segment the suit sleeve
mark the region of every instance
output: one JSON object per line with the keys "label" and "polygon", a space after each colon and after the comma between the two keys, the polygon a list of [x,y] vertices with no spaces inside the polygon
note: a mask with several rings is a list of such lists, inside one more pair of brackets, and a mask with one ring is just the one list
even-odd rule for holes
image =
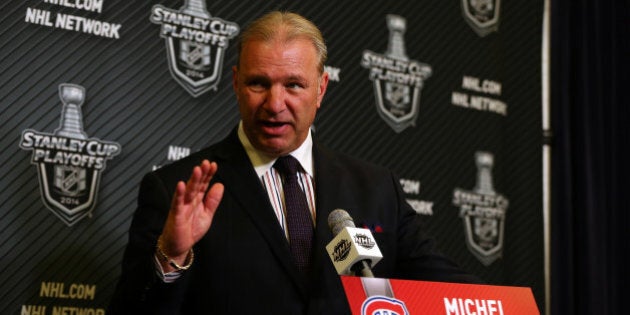
{"label": "suit sleeve", "polygon": [[120,278],[108,310],[107,314],[178,314],[185,291],[188,273],[184,273],[175,283],[164,283],[157,274],[154,261],[155,245],[160,234],[168,212],[172,193],[154,173],[148,173],[143,179],[140,186],[137,209],[134,214],[128,236],[129,240],[123,256],[122,269]]}

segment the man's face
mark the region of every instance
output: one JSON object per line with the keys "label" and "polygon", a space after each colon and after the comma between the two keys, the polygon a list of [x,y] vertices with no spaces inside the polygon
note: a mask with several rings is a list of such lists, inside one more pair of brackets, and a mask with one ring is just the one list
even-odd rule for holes
{"label": "man's face", "polygon": [[273,156],[284,155],[298,148],[306,138],[319,108],[328,83],[328,73],[319,74],[316,50],[312,43],[305,39],[296,39],[288,42],[271,40],[267,42],[256,40],[246,42],[242,48],[238,67],[233,67],[233,83],[245,132],[249,140],[255,148]]}

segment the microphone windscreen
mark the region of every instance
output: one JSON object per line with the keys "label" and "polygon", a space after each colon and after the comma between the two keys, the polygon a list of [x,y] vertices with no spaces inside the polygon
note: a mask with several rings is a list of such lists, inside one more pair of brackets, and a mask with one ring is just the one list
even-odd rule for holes
{"label": "microphone windscreen", "polygon": [[348,213],[348,212],[342,209],[335,209],[329,214],[328,219],[328,225],[335,237],[344,227],[355,227],[352,217]]}

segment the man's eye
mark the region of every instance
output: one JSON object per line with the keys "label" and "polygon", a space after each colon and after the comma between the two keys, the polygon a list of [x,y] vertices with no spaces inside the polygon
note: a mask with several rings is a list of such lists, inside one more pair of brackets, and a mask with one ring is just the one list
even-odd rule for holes
{"label": "man's eye", "polygon": [[294,89],[298,89],[303,88],[303,85],[297,82],[294,82],[287,84],[287,88]]}
{"label": "man's eye", "polygon": [[246,82],[246,85],[251,89],[255,91],[263,91],[267,86],[264,82],[257,80],[254,80]]}

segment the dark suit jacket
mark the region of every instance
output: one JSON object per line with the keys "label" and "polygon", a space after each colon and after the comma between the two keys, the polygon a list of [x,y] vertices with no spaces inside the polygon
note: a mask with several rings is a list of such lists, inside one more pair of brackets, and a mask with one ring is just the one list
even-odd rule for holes
{"label": "dark suit jacket", "polygon": [[[425,236],[419,217],[405,201],[397,178],[388,170],[325,149],[316,143],[313,148],[317,215],[313,257],[313,269],[308,276],[301,274],[293,264],[286,237],[279,225],[263,187],[234,131],[225,140],[145,176],[140,187],[138,204],[129,233],[129,243],[124,255],[122,274],[108,314],[348,314],[349,309],[339,277],[324,249],[333,237],[327,223],[328,214],[337,207],[348,211],[357,226],[380,227],[383,232],[373,233],[384,258],[372,269],[376,277],[432,280],[455,282],[477,282],[476,278],[463,272],[455,265],[435,251],[433,241]],[[172,284],[165,284],[157,277],[153,260],[156,242],[166,218],[177,180],[187,180],[194,166],[204,159],[218,162],[218,171],[213,180],[225,184],[224,195],[209,232],[194,246],[195,256],[194,265]]]}

